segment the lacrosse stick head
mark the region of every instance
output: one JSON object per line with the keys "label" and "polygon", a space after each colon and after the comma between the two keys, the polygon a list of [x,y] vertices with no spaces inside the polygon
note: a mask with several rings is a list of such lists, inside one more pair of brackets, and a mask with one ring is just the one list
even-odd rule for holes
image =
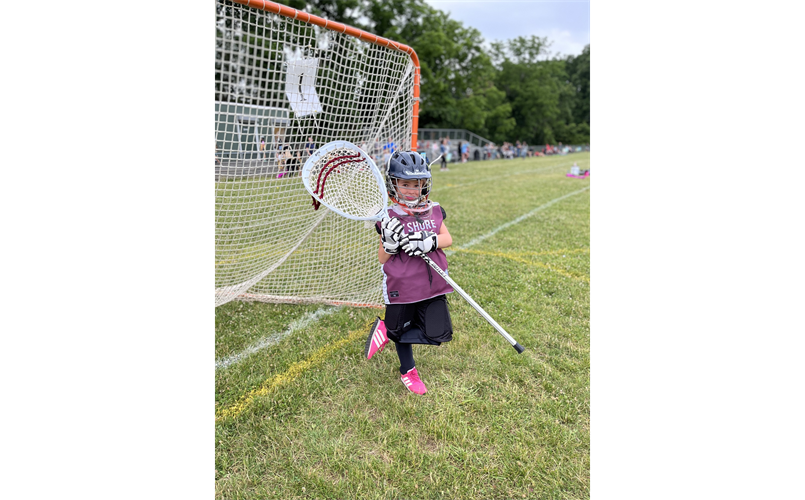
{"label": "lacrosse stick head", "polygon": [[356,220],[380,220],[388,201],[384,177],[370,156],[357,146],[347,141],[332,141],[319,148],[307,159],[302,170],[302,179],[305,186],[312,196],[314,209],[318,209],[321,204],[342,216]]}

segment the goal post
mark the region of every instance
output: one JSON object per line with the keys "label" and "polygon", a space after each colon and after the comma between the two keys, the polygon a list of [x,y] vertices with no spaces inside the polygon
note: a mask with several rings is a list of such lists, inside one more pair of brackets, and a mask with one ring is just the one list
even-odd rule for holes
{"label": "goal post", "polygon": [[316,211],[298,173],[312,151],[333,140],[344,140],[357,144],[381,164],[391,150],[416,148],[418,122],[420,69],[416,52],[407,46],[340,23],[334,22],[273,2],[258,0],[216,0],[215,117],[215,270],[215,307],[235,299],[287,303],[318,303],[382,307],[382,273],[377,257],[379,238],[362,222],[345,219],[322,206]]}

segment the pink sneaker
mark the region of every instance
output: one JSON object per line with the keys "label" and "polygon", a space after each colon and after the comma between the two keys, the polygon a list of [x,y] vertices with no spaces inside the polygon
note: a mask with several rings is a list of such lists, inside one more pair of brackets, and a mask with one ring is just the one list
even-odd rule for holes
{"label": "pink sneaker", "polygon": [[420,379],[416,368],[413,368],[405,374],[401,376],[401,380],[408,389],[410,391],[422,395],[426,393],[427,391],[426,387]]}
{"label": "pink sneaker", "polygon": [[378,316],[371,328],[365,346],[365,355],[368,361],[374,354],[382,350],[390,342],[386,334],[386,328],[384,323]]}

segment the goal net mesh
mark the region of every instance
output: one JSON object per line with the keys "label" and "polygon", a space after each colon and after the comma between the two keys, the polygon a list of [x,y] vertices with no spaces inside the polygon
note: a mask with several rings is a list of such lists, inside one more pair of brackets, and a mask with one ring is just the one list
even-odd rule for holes
{"label": "goal net mesh", "polygon": [[353,36],[225,0],[216,1],[215,112],[215,289],[216,307],[234,299],[298,303],[309,302],[382,306],[382,273],[377,258],[379,238],[367,223],[345,219],[322,206],[316,210],[300,176],[301,167],[312,152],[332,140],[345,140],[360,146],[381,166],[392,148],[407,150],[411,147],[415,67],[408,53],[366,42]]}

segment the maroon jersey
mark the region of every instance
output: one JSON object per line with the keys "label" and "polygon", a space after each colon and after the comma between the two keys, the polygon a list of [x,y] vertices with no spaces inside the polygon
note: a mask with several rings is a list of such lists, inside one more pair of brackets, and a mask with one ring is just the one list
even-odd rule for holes
{"label": "maroon jersey", "polygon": [[[453,288],[419,256],[410,257],[401,249],[399,253],[392,256],[382,267],[384,277],[382,287],[385,304],[402,304],[418,302],[444,294],[452,292]],[[446,215],[442,207],[435,201],[429,213],[417,217],[407,214],[397,205],[386,208],[387,217],[394,217],[400,219],[406,233],[411,233],[417,231],[429,231],[438,234]],[[427,254],[447,275],[447,261],[443,249],[438,249]],[[380,233],[380,222],[375,227]]]}

